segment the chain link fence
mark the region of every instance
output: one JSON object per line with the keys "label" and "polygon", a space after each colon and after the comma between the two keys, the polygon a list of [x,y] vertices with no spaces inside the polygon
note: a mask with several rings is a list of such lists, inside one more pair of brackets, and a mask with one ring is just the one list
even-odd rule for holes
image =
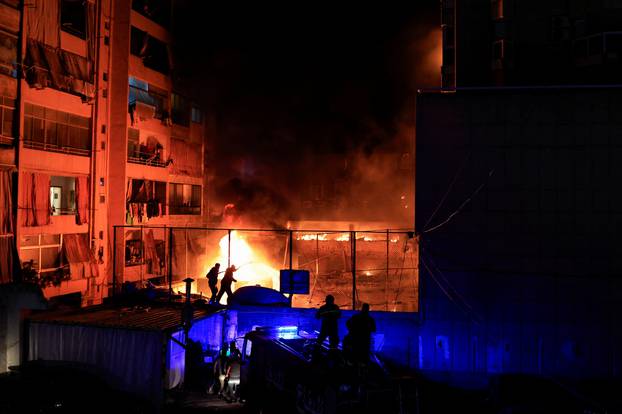
{"label": "chain link fence", "polygon": [[323,304],[326,295],[333,294],[338,305],[345,309],[360,309],[361,303],[369,303],[372,310],[383,311],[416,312],[419,307],[419,263],[418,240],[410,231],[324,231],[229,229],[142,226],[114,226],[114,254],[112,291],[118,293],[126,282],[142,286],[149,281],[157,286],[167,287],[174,292],[183,290],[183,280],[189,276],[195,280],[192,287],[194,293],[210,296],[205,273],[217,262],[221,264],[221,273],[230,265],[236,265],[234,289],[249,285],[258,285],[279,290],[279,269],[300,269],[309,271],[309,294],[297,294],[292,297],[293,307],[315,308]]}

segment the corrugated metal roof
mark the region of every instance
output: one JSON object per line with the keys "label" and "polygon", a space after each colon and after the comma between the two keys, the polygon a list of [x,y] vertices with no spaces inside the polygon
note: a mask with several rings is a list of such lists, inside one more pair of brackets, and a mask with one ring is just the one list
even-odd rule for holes
{"label": "corrugated metal roof", "polygon": [[[73,310],[57,311],[47,311],[33,315],[29,318],[31,322],[56,324],[89,326],[109,328],[160,331],[174,331],[182,328],[182,308],[178,306],[164,306],[141,308],[101,306]],[[193,320],[201,319],[214,312],[207,309],[194,309]]]}

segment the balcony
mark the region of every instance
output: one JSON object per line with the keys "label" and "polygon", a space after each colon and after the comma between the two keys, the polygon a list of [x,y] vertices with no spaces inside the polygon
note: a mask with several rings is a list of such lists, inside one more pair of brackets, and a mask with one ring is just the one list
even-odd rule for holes
{"label": "balcony", "polygon": [[158,153],[154,153],[135,151],[134,150],[131,154],[128,150],[128,162],[138,164],[155,167],[165,168],[167,165],[166,161],[162,160],[160,155]]}
{"label": "balcony", "polygon": [[127,146],[128,154],[128,162],[138,164],[155,167],[163,168],[167,166],[167,162],[164,158],[164,150],[162,145],[153,138],[149,138],[146,143],[139,143],[137,133],[138,135],[138,130],[133,129],[129,128],[128,148]]}
{"label": "balcony", "polygon": [[48,151],[61,153],[73,155],[86,156],[86,157],[90,156],[90,150],[88,149],[73,147],[65,145],[60,146],[55,144],[30,140],[23,140],[24,148],[28,148],[38,150]]}

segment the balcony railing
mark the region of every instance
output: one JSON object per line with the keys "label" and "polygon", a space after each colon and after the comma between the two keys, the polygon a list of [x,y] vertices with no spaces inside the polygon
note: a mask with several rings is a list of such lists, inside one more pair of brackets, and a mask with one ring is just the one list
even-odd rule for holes
{"label": "balcony railing", "polygon": [[0,146],[13,146],[15,141],[15,138],[11,137],[3,136],[0,135]]}
{"label": "balcony railing", "polygon": [[136,151],[131,151],[133,152],[128,152],[128,162],[133,163],[150,166],[163,168],[167,166],[166,161],[162,160],[161,155],[156,153],[148,153]]}
{"label": "balcony railing", "polygon": [[90,150],[88,149],[79,148],[67,146],[59,146],[54,144],[38,142],[29,140],[24,140],[24,147],[27,148],[55,152],[83,156],[90,156]]}

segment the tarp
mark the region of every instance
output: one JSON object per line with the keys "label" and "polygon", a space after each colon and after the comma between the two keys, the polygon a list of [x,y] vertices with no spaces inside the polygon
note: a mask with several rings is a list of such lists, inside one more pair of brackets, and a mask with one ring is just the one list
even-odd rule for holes
{"label": "tarp", "polygon": [[24,9],[24,18],[26,25],[26,32],[33,38],[38,41],[55,48],[60,47],[60,30],[59,26],[60,18],[59,1],[39,0],[32,0]]}
{"label": "tarp", "polygon": [[163,357],[164,345],[162,332],[103,328],[73,325],[63,325],[32,322],[29,328],[29,360],[68,361],[92,365],[103,371],[103,373],[116,379],[120,388],[158,404],[162,401]]}
{"label": "tarp", "polygon": [[87,59],[83,57],[61,49],[52,47],[29,37],[27,41],[27,51],[25,65],[25,76],[29,85],[39,88],[44,88],[50,86],[59,90],[71,92],[88,97],[93,97],[95,92],[89,71],[89,65]]}
{"label": "tarp", "polygon": [[69,263],[71,276],[73,279],[81,278],[98,277],[98,269],[92,253],[89,247],[87,234],[65,234],[63,237],[63,248],[66,258]]}
{"label": "tarp", "polygon": [[77,176],[75,184],[75,195],[77,211],[76,218],[76,224],[80,225],[88,223],[88,216],[89,182],[88,177],[84,176]]}
{"label": "tarp", "polygon": [[236,290],[228,301],[228,305],[243,305],[248,306],[259,305],[259,306],[263,305],[276,306],[274,305],[289,306],[289,300],[281,293],[273,289],[259,286],[245,286]]}

